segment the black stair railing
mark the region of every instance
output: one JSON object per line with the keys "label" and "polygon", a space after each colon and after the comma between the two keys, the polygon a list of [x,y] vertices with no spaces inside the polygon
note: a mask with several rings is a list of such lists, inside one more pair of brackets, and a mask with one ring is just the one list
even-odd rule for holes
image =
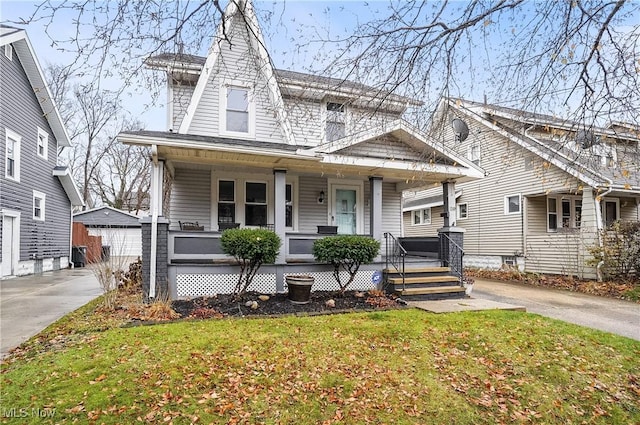
{"label": "black stair railing", "polygon": [[463,262],[464,250],[453,240],[447,235],[441,232],[440,237],[440,258],[444,265],[450,268],[459,281],[459,285],[463,286]]}
{"label": "black stair railing", "polygon": [[[394,267],[402,279],[402,288],[405,289],[405,259],[407,252],[402,246],[397,238],[390,233],[386,232],[384,234],[385,239],[386,251],[385,259],[387,272],[390,265]],[[388,287],[388,279],[384,282]]]}

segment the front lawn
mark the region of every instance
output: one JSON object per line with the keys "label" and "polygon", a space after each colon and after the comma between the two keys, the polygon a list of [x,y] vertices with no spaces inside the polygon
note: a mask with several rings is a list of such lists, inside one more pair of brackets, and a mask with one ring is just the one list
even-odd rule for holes
{"label": "front lawn", "polygon": [[2,423],[249,423],[284,424],[375,423],[413,424],[576,423],[640,423],[640,342],[524,313],[500,311],[434,315],[413,309],[323,316],[194,321],[94,331],[68,335],[65,342],[46,346],[48,350],[36,353],[38,343],[27,354],[1,365]]}

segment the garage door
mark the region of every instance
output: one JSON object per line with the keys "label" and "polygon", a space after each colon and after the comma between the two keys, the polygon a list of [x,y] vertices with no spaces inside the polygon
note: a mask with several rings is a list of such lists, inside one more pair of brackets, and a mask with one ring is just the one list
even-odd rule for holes
{"label": "garage door", "polygon": [[93,236],[102,236],[102,246],[110,246],[111,254],[113,256],[120,256],[135,257],[143,255],[142,254],[141,228],[121,228],[97,229],[89,229],[89,234]]}

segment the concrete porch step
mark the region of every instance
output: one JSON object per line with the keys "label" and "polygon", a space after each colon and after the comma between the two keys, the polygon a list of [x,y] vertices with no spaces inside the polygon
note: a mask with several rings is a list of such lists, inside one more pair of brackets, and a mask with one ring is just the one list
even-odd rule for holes
{"label": "concrete porch step", "polygon": [[428,287],[414,288],[406,288],[403,290],[399,290],[395,291],[395,294],[408,301],[427,300],[452,299],[457,298],[464,298],[466,297],[464,288],[457,285],[453,285],[449,286]]}
{"label": "concrete porch step", "polygon": [[[447,273],[451,271],[450,267],[405,267],[405,275],[409,274],[424,273]],[[385,273],[392,274],[396,274],[400,272],[397,269],[393,268],[387,268],[382,271]]]}
{"label": "concrete porch step", "polygon": [[[428,276],[406,277],[404,279],[404,285],[419,284],[431,284],[435,283],[456,282],[460,281],[456,276],[446,275],[441,276]],[[394,285],[402,285],[403,281],[402,277],[392,277],[388,279],[388,282]]]}

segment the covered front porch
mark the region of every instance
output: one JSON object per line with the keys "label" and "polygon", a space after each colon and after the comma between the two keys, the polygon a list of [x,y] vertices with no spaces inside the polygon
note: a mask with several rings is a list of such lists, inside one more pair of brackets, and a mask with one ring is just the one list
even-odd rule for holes
{"label": "covered front porch", "polygon": [[[284,291],[284,275],[291,273],[319,274],[318,278],[332,273],[326,264],[315,264],[311,250],[315,240],[333,234],[356,234],[369,236],[381,242],[381,253],[374,263],[362,267],[354,289],[370,289],[378,286],[374,274],[383,270],[388,257],[384,233],[400,236],[402,190],[443,185],[453,198],[454,182],[481,177],[481,171],[459,158],[452,157],[426,143],[426,137],[418,135],[400,125],[381,134],[366,134],[349,140],[313,148],[241,140],[155,132],[137,132],[119,137],[126,143],[149,144],[152,152],[151,216],[143,222],[143,253],[145,292],[149,299],[165,293],[173,298],[227,292],[235,283],[236,267],[222,251],[220,241],[223,230],[232,227],[263,227],[274,231],[283,242],[275,265],[264,265],[260,270],[254,290],[270,293]],[[380,150],[380,137],[385,139],[387,151]]]}

